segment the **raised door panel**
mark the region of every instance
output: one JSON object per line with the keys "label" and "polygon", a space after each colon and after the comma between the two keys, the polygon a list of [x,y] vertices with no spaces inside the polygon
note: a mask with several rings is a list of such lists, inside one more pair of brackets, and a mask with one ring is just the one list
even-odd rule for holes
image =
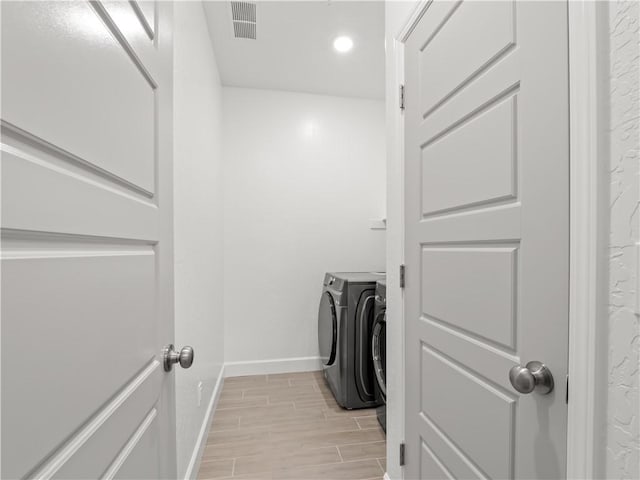
{"label": "raised door panel", "polygon": [[516,199],[516,127],[515,120],[516,97],[510,97],[487,111],[456,127],[445,135],[429,142],[422,149],[422,183],[423,187],[422,212],[425,217],[439,213],[448,212],[470,207]]}
{"label": "raised door panel", "polygon": [[155,87],[150,79],[144,75],[136,58],[121,45],[122,35],[113,25],[107,25],[88,2],[12,2],[3,7],[2,16],[2,114],[3,122],[70,154],[78,161],[91,165],[110,174],[150,196],[155,191]]}
{"label": "raised door panel", "polygon": [[155,1],[147,0],[133,0],[129,2],[136,11],[148,35],[151,39],[155,39],[156,21],[156,5]]}
{"label": "raised door panel", "polygon": [[[98,406],[105,405],[115,393],[122,389],[154,360],[156,354],[155,299],[155,266],[154,249],[150,246],[122,246],[73,244],[49,239],[31,242],[31,249],[26,249],[24,239],[16,249],[6,238],[3,246],[2,285],[2,318],[13,321],[3,321],[2,350],[4,358],[27,358],[18,368],[11,368],[3,361],[3,411],[12,413],[3,417],[3,457],[21,460],[4,463],[3,467],[12,466],[12,470],[3,470],[3,477],[18,478],[73,434],[76,429],[94,415]],[[7,431],[12,433],[10,442],[4,435]]]}
{"label": "raised door panel", "polygon": [[[2,140],[1,146],[2,259],[2,478],[107,478],[138,473],[146,478],[175,477],[175,464],[172,381],[161,365],[162,347],[173,340],[172,292],[171,134],[171,3],[151,4],[153,31],[149,31],[136,2],[2,2]],[[143,469],[126,466],[145,464]]]}
{"label": "raised door panel", "polygon": [[441,480],[448,478],[459,479],[486,479],[486,475],[482,473],[472,461],[440,430],[425,416],[420,423],[416,423],[421,440],[419,473],[415,476],[410,478]]}
{"label": "raised door panel", "polygon": [[[154,30],[139,3],[133,1],[103,0],[93,5],[108,25],[114,25],[114,29],[122,36],[123,44],[128,54],[132,59],[135,65],[152,86],[156,87],[160,75],[157,54],[157,44]],[[155,11],[155,2],[148,2],[151,10],[148,14],[153,15]]]}
{"label": "raised door panel", "polygon": [[158,208],[151,200],[108,182],[104,182],[100,177],[76,170],[44,153],[27,152],[12,136],[12,132],[3,132],[5,144],[2,153],[2,203],[1,208],[3,229],[48,232],[70,235],[88,235],[100,237],[127,238],[152,243],[158,240]]}
{"label": "raised door panel", "polygon": [[518,356],[499,345],[488,342],[482,338],[478,338],[465,331],[436,320],[424,316],[417,325],[420,338],[426,338],[430,347],[439,352],[446,352],[447,357],[454,362],[468,365],[471,370],[488,382],[507,391],[511,389],[508,376],[503,373],[509,370],[514,363],[518,361]]}
{"label": "raised door panel", "polygon": [[517,247],[433,247],[427,246],[422,251],[422,313],[427,317],[454,327],[490,343],[499,345],[511,350],[515,349],[517,281]]}
{"label": "raised door panel", "polygon": [[456,478],[435,454],[427,444],[423,442],[421,445],[420,456],[420,478],[439,478],[443,480],[453,480]]}
{"label": "raised door panel", "polygon": [[[429,381],[422,383],[421,398],[421,414],[429,419],[431,427],[445,437],[462,452],[461,456],[472,462],[487,478],[502,479],[513,477],[514,448],[512,434],[515,427],[515,396],[500,390],[461,364],[452,361],[444,354],[437,352],[424,344],[422,348],[421,370],[423,377]],[[455,395],[442,395],[445,390],[455,391]]]}
{"label": "raised door panel", "polygon": [[133,436],[123,450],[122,455],[117,458],[117,462],[104,476],[105,480],[118,479],[126,480],[139,478],[140,479],[152,479],[161,478],[157,464],[149,462],[145,452],[158,450],[159,446],[159,437],[161,433],[158,416],[155,410],[152,410],[140,425]]}
{"label": "raised door panel", "polygon": [[405,295],[407,395],[406,399],[407,477],[428,479],[455,478],[561,478],[566,457],[566,385],[559,381],[551,395],[521,395],[509,384],[508,371],[515,365],[538,359],[548,364],[556,378],[563,379],[567,370],[568,188],[567,37],[566,3],[556,2],[449,2],[436,0],[425,4],[405,43],[405,259],[407,266]]}
{"label": "raised door panel", "polygon": [[71,479],[104,478],[105,471],[116,470],[127,452],[126,446],[135,447],[137,442],[136,437],[140,429],[140,419],[145,419],[150,415],[156,416],[155,402],[160,392],[163,374],[162,365],[155,360],[149,364],[130,381],[121,392],[112,399],[104,410],[83,428],[78,437],[86,437],[86,441],[70,443],[62,450],[68,457],[52,476],[56,479]]}
{"label": "raised door panel", "polygon": [[421,80],[420,87],[420,103],[422,116],[425,118],[468,82],[472,81],[477,74],[487,67],[515,44],[515,0],[492,2],[460,2],[441,23],[434,28],[421,44],[419,57]]}

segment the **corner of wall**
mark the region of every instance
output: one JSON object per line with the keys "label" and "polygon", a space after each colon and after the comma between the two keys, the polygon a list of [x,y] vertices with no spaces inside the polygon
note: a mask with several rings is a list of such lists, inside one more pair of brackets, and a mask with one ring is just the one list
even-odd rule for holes
{"label": "corner of wall", "polygon": [[202,4],[194,2],[176,2],[174,10],[174,224],[175,343],[180,346],[191,345],[195,348],[195,362],[190,369],[176,371],[176,433],[178,478],[196,476],[211,417],[221,388],[224,362],[222,272],[222,176],[221,89],[219,73]]}

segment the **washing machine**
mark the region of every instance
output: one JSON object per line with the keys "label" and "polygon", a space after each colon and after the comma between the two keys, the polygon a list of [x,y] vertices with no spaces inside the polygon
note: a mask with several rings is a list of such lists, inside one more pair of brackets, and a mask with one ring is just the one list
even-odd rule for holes
{"label": "washing machine", "polygon": [[325,275],[318,317],[318,335],[320,355],[323,363],[324,376],[338,404],[346,409],[371,408],[380,404],[380,398],[376,396],[375,383],[375,374],[372,367],[371,340],[374,312],[376,281],[384,278],[385,274],[376,272],[345,272],[343,273],[329,273]]}
{"label": "washing machine", "polygon": [[381,405],[376,410],[378,421],[382,428],[386,432],[386,317],[386,280],[381,280],[376,283],[374,310],[374,317],[372,328],[371,343],[372,363],[374,371],[375,380],[375,395]]}

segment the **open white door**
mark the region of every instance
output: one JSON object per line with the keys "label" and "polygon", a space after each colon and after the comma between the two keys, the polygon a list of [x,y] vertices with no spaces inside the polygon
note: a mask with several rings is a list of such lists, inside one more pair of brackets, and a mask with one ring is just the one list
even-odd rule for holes
{"label": "open white door", "polygon": [[173,340],[172,244],[172,5],[168,2],[50,2],[2,2],[2,220],[2,478],[176,478],[173,375],[163,370],[162,348]]}
{"label": "open white door", "polygon": [[[561,2],[461,2],[435,1],[429,4],[407,39],[405,50],[405,117],[406,393],[406,478],[558,479],[565,477],[567,404],[566,393],[568,310],[568,187],[569,183],[567,3]],[[510,381],[511,368],[532,361],[544,362],[555,379],[555,388],[546,395],[541,377],[532,393],[535,368],[512,370],[514,386]]]}

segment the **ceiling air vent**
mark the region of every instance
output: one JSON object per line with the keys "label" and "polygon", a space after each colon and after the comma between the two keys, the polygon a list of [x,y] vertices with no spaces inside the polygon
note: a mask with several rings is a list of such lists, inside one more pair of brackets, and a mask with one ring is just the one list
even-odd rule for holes
{"label": "ceiling air vent", "polygon": [[231,1],[232,23],[233,21],[234,34],[235,38],[256,39],[256,3],[254,2]]}

